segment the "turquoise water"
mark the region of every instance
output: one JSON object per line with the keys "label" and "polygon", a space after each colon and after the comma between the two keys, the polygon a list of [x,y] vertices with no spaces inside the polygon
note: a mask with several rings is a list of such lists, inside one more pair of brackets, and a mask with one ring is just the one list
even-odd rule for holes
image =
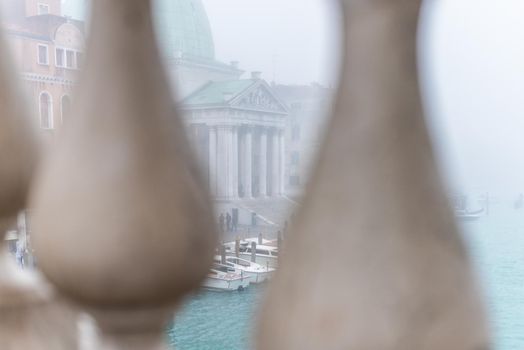
{"label": "turquoise water", "polygon": [[520,350],[524,348],[524,210],[515,210],[510,203],[494,205],[489,215],[478,221],[463,224],[466,241],[469,245],[471,257],[476,268],[481,285],[484,289],[485,299],[487,303],[487,310],[491,320],[491,326],[495,349],[500,350]]}
{"label": "turquoise water", "polygon": [[244,291],[240,292],[203,292],[189,298],[183,308],[178,312],[174,327],[167,331],[170,343],[176,345],[176,350],[240,350],[249,349],[251,329],[255,319],[254,314],[256,307],[260,304],[265,286],[251,286]]}
{"label": "turquoise water", "polygon": [[[524,210],[516,210],[509,204],[492,205],[489,215],[474,222],[463,223],[464,236],[470,250],[471,257],[477,271],[480,283],[484,290],[488,313],[491,319],[493,337],[496,350],[520,350],[524,348]],[[176,345],[176,350],[243,350],[250,349],[250,336],[255,320],[254,315],[263,295],[264,287],[252,286],[245,291],[225,293],[205,292],[189,298],[177,317],[173,328],[169,330],[168,335],[171,343]]]}

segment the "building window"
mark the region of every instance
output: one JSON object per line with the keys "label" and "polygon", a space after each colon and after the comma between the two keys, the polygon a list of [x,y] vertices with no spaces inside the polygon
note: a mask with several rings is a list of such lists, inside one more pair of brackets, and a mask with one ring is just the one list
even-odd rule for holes
{"label": "building window", "polygon": [[46,129],[53,129],[52,103],[51,96],[46,92],[42,92],[39,99],[40,115],[40,124],[41,128]]}
{"label": "building window", "polygon": [[294,125],[292,128],[292,136],[291,134],[292,141],[296,141],[300,140],[300,126],[298,125]]}
{"label": "building window", "polygon": [[49,59],[48,46],[46,45],[38,44],[38,63],[42,65],[49,65]]}
{"label": "building window", "polygon": [[80,68],[83,63],[83,53],[74,50],[62,48],[56,48],[56,66],[71,69],[76,69]]}
{"label": "building window", "polygon": [[45,15],[49,14],[50,10],[50,8],[48,4],[40,3],[38,3],[38,9],[37,11],[38,15]]}
{"label": "building window", "polygon": [[76,66],[78,69],[82,68],[83,64],[83,54],[80,52],[76,52]]}
{"label": "building window", "polygon": [[290,176],[289,181],[290,179],[290,186],[300,186],[300,177],[297,175],[292,175],[294,176]]}
{"label": "building window", "polygon": [[75,68],[74,62],[75,52],[71,50],[66,50],[66,67],[71,69]]}
{"label": "building window", "polygon": [[60,48],[57,48],[56,51],[55,55],[56,62],[56,66],[59,67],[64,67],[64,49]]}
{"label": "building window", "polygon": [[291,164],[293,165],[297,165],[299,164],[300,156],[299,152],[295,151],[291,153]]}
{"label": "building window", "polygon": [[71,109],[71,101],[69,96],[68,95],[64,95],[61,100],[61,111],[62,123],[64,123],[68,121],[70,117]]}

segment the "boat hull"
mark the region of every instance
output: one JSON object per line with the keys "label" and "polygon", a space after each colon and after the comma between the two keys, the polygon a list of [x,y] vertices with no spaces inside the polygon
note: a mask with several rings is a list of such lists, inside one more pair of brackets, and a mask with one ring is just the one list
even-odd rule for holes
{"label": "boat hull", "polygon": [[204,289],[215,291],[231,291],[242,290],[248,287],[250,283],[251,278],[248,276],[242,277],[244,278],[230,279],[231,280],[212,277],[208,276],[204,281],[202,285]]}
{"label": "boat hull", "polygon": [[268,271],[262,272],[251,272],[243,271],[246,276],[250,277],[250,283],[256,284],[261,283],[267,281],[271,278],[272,272],[272,271],[266,272]]}
{"label": "boat hull", "polygon": [[[265,267],[276,269],[278,265],[278,259],[279,258],[275,257],[256,255],[256,259],[255,263],[256,263]],[[239,256],[240,258],[245,259],[251,261],[251,254],[249,253],[240,253]]]}

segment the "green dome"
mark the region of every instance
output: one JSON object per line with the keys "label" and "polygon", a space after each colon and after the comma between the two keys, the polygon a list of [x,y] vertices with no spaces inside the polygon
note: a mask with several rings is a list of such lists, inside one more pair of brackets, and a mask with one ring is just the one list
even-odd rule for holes
{"label": "green dome", "polygon": [[[214,44],[211,30],[207,14],[201,0],[154,0],[154,14],[159,43],[167,57],[172,58],[181,56],[195,59],[214,60],[215,56]],[[87,8],[91,1],[83,0],[63,0],[62,5],[62,11],[64,15],[72,17],[76,19],[84,20],[88,12]]]}
{"label": "green dome", "polygon": [[161,43],[165,54],[169,57],[182,57],[214,60],[215,56],[214,44],[211,30],[207,14],[201,0],[154,0],[154,8],[156,27],[160,43]]}

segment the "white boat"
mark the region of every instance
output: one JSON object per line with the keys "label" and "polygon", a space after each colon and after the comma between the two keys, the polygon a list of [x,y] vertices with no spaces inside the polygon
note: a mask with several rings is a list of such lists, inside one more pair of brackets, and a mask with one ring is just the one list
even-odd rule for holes
{"label": "white boat", "polygon": [[468,200],[467,196],[463,195],[451,195],[450,200],[451,204],[454,210],[455,216],[458,219],[462,221],[473,221],[478,219],[483,216],[487,215],[489,206],[489,198],[487,194],[483,198],[479,200],[480,208],[476,210],[471,210],[468,205]]}
{"label": "white boat", "polygon": [[254,242],[258,245],[261,240],[261,245],[276,247],[277,247],[278,243],[278,240],[276,239],[271,239],[271,240],[263,238],[261,239],[257,237],[254,237],[250,238],[245,238],[240,241],[241,246],[242,245],[247,245],[245,246],[251,245],[252,242]]}
{"label": "white boat", "polygon": [[209,290],[220,291],[231,291],[242,290],[248,287],[251,278],[249,276],[245,276],[242,272],[226,265],[219,264],[215,263],[209,272],[202,286],[204,288]]}
{"label": "white boat", "polygon": [[483,208],[475,211],[469,211],[461,209],[456,209],[455,211],[455,217],[463,221],[472,221],[476,220],[485,215],[485,209]]}
{"label": "white boat", "polygon": [[[261,283],[270,279],[276,269],[270,268],[250,261],[246,259],[238,258],[234,256],[226,256],[225,259],[226,259],[225,264],[230,267],[243,272],[244,276],[250,277],[250,283],[255,283],[253,284]],[[215,262],[221,262],[221,256],[215,256]]]}
{"label": "white boat", "polygon": [[[278,265],[278,248],[274,246],[260,245],[256,244],[255,260],[254,262],[267,268],[271,268],[275,269]],[[241,243],[239,247],[239,253],[238,257],[252,262],[252,248],[251,244],[246,243],[246,244]],[[231,246],[226,251],[228,255],[235,256],[235,244],[233,241]]]}

